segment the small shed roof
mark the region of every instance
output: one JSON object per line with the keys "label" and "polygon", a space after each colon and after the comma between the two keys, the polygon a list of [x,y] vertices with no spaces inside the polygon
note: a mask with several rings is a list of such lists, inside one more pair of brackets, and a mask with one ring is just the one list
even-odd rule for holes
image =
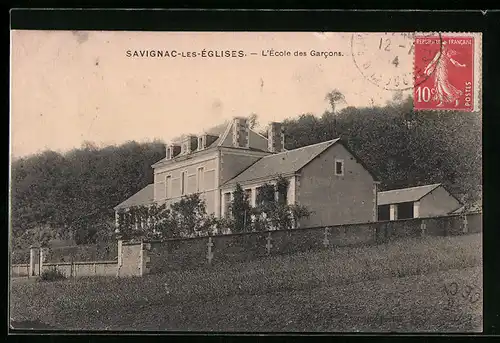
{"label": "small shed roof", "polygon": [[145,187],[114,208],[115,210],[127,208],[135,206],[147,205],[148,204],[153,203],[154,199],[154,184],[150,184]]}
{"label": "small shed roof", "polygon": [[441,184],[433,184],[429,185],[392,190],[380,192],[378,194],[378,205],[383,205],[410,202],[418,201],[426,195],[433,191],[435,189],[441,186]]}

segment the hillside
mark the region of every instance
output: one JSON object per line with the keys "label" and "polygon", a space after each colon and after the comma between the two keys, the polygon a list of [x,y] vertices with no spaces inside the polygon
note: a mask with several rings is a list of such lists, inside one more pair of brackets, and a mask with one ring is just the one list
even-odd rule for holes
{"label": "hillside", "polygon": [[[450,191],[465,200],[476,199],[481,195],[481,117],[478,113],[448,112],[413,112],[410,99],[381,107],[361,108],[348,107],[339,111],[327,111],[321,115],[305,114],[284,121],[286,149],[292,149],[339,137],[343,139],[350,147],[379,177],[382,189],[388,189],[434,183],[444,183]],[[15,160],[12,165],[12,229],[15,247],[24,248],[33,242],[52,238],[73,239],[79,244],[105,240],[111,235],[114,218],[113,207],[153,181],[151,165],[165,156],[164,143],[156,141],[151,143],[128,142],[122,145],[98,148],[90,144],[63,154],[49,151]]]}
{"label": "hillside", "polygon": [[212,267],[178,271],[135,278],[93,277],[45,283],[32,283],[14,280],[12,284],[10,307],[11,319],[21,324],[26,321],[64,330],[148,330],[286,332],[474,332],[482,330],[482,234],[454,237],[432,237],[403,240],[386,245],[355,248],[340,248],[335,251],[306,252],[283,256],[275,256],[248,262],[219,264]]}

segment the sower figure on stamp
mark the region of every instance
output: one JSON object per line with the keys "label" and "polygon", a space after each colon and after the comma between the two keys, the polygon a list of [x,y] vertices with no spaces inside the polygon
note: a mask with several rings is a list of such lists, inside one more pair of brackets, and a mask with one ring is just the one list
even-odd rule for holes
{"label": "sower figure on stamp", "polygon": [[457,67],[464,67],[467,65],[457,62],[452,56],[458,55],[456,51],[448,47],[446,40],[442,44],[442,52],[437,52],[434,58],[427,66],[423,72],[429,77],[434,71],[435,75],[434,81],[435,93],[434,100],[438,100],[440,102],[436,105],[441,108],[444,102],[449,103],[455,102],[455,106],[458,106],[458,98],[462,95],[462,91],[458,89],[450,83],[448,76],[448,68],[450,67],[450,63]]}

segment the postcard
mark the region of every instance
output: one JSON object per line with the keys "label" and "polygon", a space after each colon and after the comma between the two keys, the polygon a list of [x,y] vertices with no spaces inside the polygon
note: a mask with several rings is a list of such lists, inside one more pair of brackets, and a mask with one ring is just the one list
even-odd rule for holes
{"label": "postcard", "polygon": [[11,329],[184,332],[354,332],[439,333],[482,332],[482,33],[473,32],[241,32],[77,31],[11,30],[10,197],[10,277],[9,310]]}

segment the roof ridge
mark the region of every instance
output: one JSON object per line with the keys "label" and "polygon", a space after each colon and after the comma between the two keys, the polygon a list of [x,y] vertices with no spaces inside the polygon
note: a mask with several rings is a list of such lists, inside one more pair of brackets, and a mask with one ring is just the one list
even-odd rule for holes
{"label": "roof ridge", "polygon": [[325,141],[309,145],[301,147],[294,149],[281,152],[272,154],[267,156],[262,157],[265,158],[266,158],[279,155],[281,154],[292,153],[292,152],[307,148],[318,146],[322,144],[334,143],[339,140],[340,140],[340,138],[336,138],[336,139]]}
{"label": "roof ridge", "polygon": [[379,193],[395,192],[398,191],[414,189],[419,188],[434,186],[435,187],[442,185],[441,183],[437,183],[435,184],[431,184],[419,186],[415,186],[402,188],[389,190],[385,191],[380,191]]}
{"label": "roof ridge", "polygon": [[220,141],[218,142],[217,147],[221,147],[223,143],[227,137],[229,133],[231,126],[232,128],[233,122],[229,121],[227,124],[226,128],[221,136],[219,136]]}

